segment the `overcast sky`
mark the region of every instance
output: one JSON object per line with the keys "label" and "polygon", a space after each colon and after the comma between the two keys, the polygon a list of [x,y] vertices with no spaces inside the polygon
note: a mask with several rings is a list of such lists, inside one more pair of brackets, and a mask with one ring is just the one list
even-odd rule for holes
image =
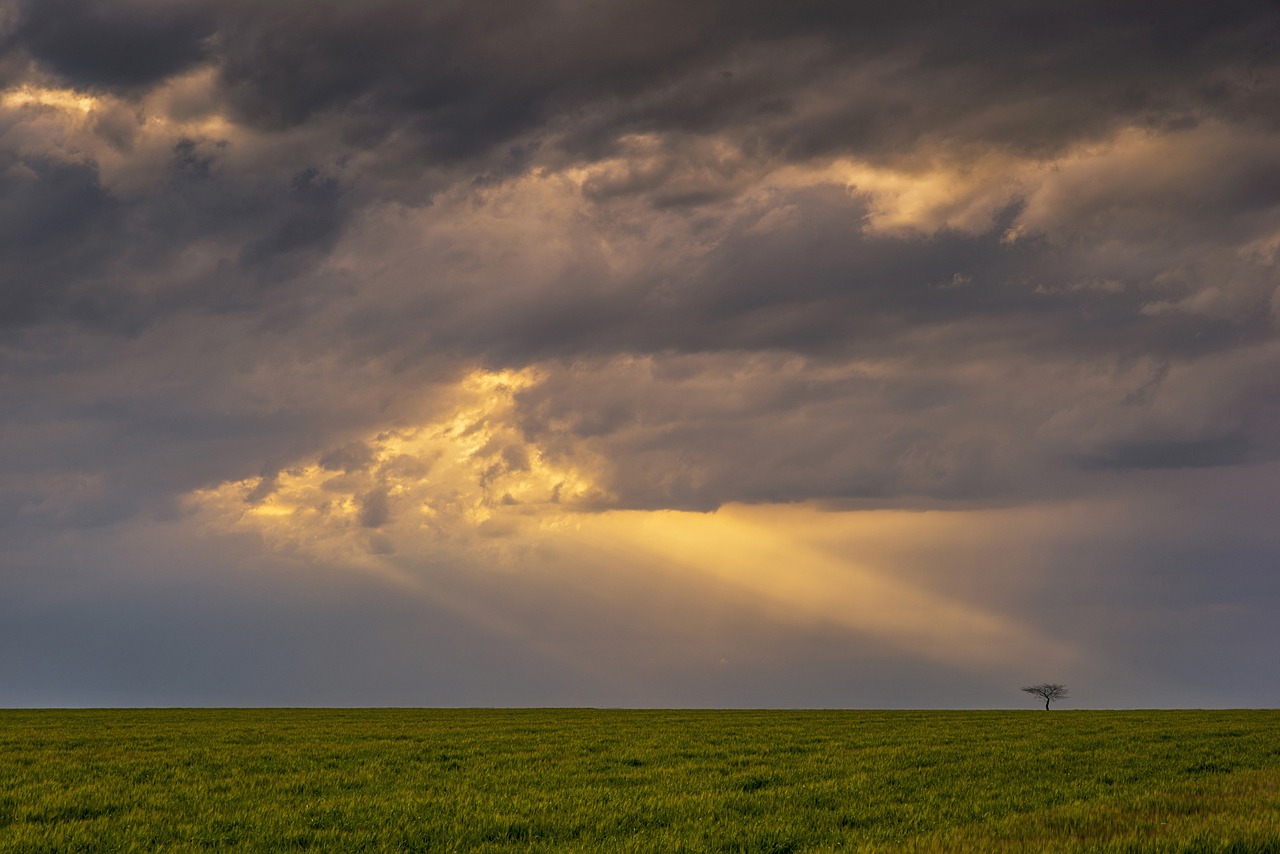
{"label": "overcast sky", "polygon": [[1021,685],[1066,682],[1075,707],[1280,705],[1280,10],[1274,2],[842,2],[838,0],[0,0],[0,705],[461,705],[1037,707]]}

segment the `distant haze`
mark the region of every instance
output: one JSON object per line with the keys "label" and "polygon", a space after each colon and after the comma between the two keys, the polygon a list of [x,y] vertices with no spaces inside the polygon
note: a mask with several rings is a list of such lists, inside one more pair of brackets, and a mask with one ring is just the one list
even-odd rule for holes
{"label": "distant haze", "polygon": [[1063,682],[1071,695],[1053,708],[1280,705],[1280,9],[1266,2],[671,2],[667,0],[324,0],[0,0],[0,705],[509,705],[969,707],[1038,708],[1022,685]]}

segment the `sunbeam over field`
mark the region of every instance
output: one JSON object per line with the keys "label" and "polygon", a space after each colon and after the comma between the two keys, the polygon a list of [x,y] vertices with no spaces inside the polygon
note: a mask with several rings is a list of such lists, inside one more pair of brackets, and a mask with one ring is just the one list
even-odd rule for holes
{"label": "sunbeam over field", "polygon": [[1280,4],[1275,0],[894,0],[269,0],[0,0],[0,708],[1017,708],[1017,687],[1052,678],[1079,689],[1071,708],[1280,708],[1280,325]]}
{"label": "sunbeam over field", "polygon": [[465,710],[100,710],[0,712],[0,849],[18,851],[221,850],[758,852],[940,850],[1280,851],[1280,713],[1270,711],[1008,712]]}

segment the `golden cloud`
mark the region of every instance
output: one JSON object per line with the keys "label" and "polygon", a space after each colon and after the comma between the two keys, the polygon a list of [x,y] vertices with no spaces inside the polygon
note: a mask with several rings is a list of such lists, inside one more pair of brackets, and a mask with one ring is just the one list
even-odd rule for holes
{"label": "golden cloud", "polygon": [[257,534],[274,551],[369,573],[459,609],[493,626],[503,621],[482,602],[442,588],[422,567],[442,562],[469,572],[521,572],[562,588],[592,590],[654,577],[685,579],[691,588],[730,591],[777,622],[824,626],[888,643],[920,657],[963,667],[985,667],[1008,661],[1032,661],[1045,666],[1069,663],[1072,651],[1007,617],[896,574],[892,565],[858,557],[878,527],[910,528],[909,536],[924,537],[953,523],[947,514],[828,512],[814,505],[726,506],[713,513],[597,510],[611,499],[598,484],[606,462],[589,456],[557,457],[522,437],[515,414],[516,395],[543,379],[536,370],[474,371],[451,389],[438,417],[420,426],[378,432],[270,476],[224,483],[187,496],[200,522],[211,530]]}

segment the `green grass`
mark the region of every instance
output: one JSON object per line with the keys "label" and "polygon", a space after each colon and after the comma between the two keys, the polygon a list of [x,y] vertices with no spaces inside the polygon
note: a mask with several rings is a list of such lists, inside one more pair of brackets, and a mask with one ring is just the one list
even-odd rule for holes
{"label": "green grass", "polygon": [[244,850],[249,851],[560,851],[745,852],[925,850],[1024,850],[1280,852],[1280,711],[1000,712],[459,710],[94,710],[90,711],[0,711],[0,851]]}

